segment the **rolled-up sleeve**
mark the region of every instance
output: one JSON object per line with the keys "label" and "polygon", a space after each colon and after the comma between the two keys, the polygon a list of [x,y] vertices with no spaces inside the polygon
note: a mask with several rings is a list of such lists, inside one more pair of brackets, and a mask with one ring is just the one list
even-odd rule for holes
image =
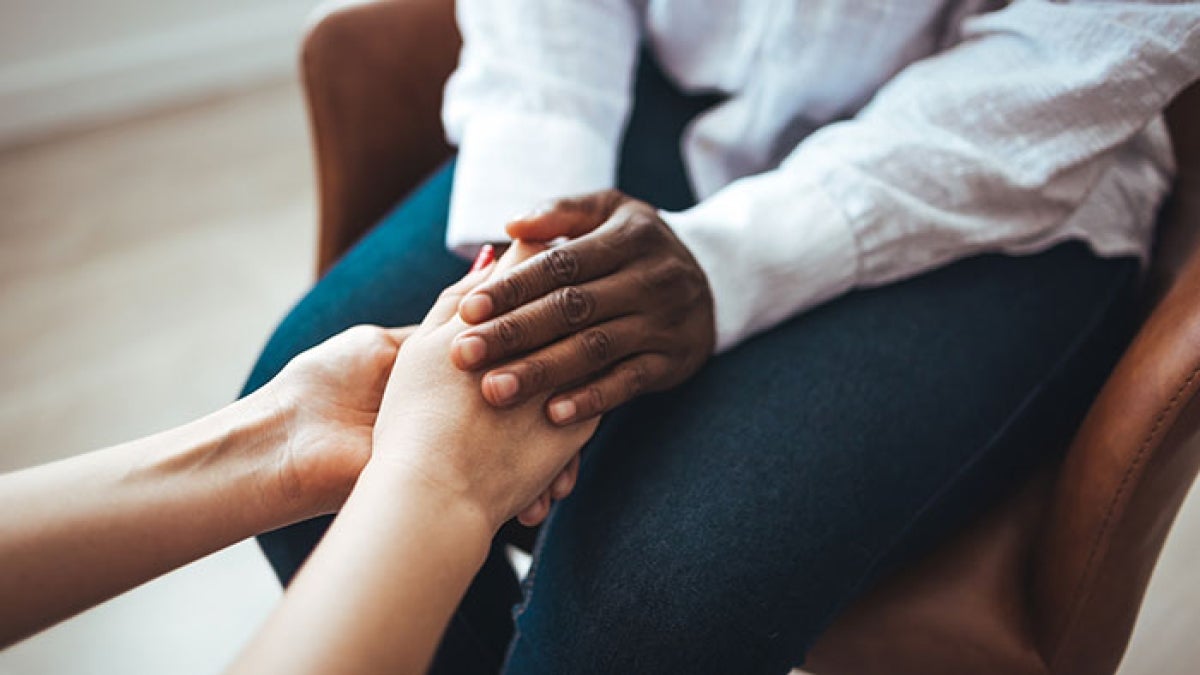
{"label": "rolled-up sleeve", "polygon": [[1029,0],[966,21],[961,42],[945,52],[912,64],[891,80],[855,118],[823,127],[799,144],[778,168],[730,184],[690,210],[663,215],[704,268],[714,292],[720,350],[852,288],[885,284],[981,251],[1031,252],[1072,237],[1085,238],[1102,254],[1140,253],[1120,249],[1135,237],[1105,237],[1104,233],[1150,227],[1173,174],[1170,146],[1160,111],[1200,73],[1200,4],[1060,3]]}
{"label": "rolled-up sleeve", "polygon": [[630,109],[632,75],[640,37],[637,11],[630,0],[596,0],[588,2],[562,2],[558,0],[459,0],[456,11],[464,42],[459,65],[446,86],[442,117],[449,140],[459,146],[446,244],[460,255],[469,256],[483,243],[506,240],[504,225],[510,220],[556,198],[605,189],[614,186],[619,140]]}

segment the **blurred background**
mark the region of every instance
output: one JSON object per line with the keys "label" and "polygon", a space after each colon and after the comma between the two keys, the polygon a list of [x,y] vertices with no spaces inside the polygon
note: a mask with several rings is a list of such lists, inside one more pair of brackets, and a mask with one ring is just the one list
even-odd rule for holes
{"label": "blurred background", "polygon": [[[314,257],[314,203],[307,129],[295,71],[297,44],[315,0],[3,0],[0,4],[0,470],[16,469],[144,435],[195,418],[233,399],[268,332],[308,284]],[[253,543],[244,543],[176,572],[0,654],[0,673],[218,674],[280,595],[275,579]]]}
{"label": "blurred background", "polygon": [[[271,328],[309,283],[314,255],[314,194],[305,117],[294,65],[300,37],[315,0],[4,0],[0,7],[0,472],[37,464],[147,434],[196,418],[232,400]],[[254,545],[246,541],[140,588],[0,654],[0,673],[208,674],[221,671],[280,594],[273,577]],[[1200,658],[1194,635],[1200,627],[1200,499],[1194,494],[1181,513],[1152,583],[1122,674],[1186,673]]]}

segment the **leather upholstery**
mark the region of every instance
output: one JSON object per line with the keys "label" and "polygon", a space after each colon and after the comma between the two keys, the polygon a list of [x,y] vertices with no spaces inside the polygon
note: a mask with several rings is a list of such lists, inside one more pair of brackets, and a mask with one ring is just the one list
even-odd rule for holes
{"label": "leather upholstery", "polygon": [[324,271],[394,204],[451,155],[439,120],[443,85],[456,64],[460,41],[451,2],[444,0],[404,0],[400,2],[364,2],[332,8],[314,22],[303,43],[301,57],[316,164],[319,200],[318,272]]}
{"label": "leather upholstery", "polygon": [[1194,85],[1175,102],[1168,114],[1180,170],[1173,195],[1164,211],[1144,302],[1148,317],[1091,408],[1055,476],[1043,475],[925,560],[882,584],[844,614],[817,644],[807,666],[817,673],[1027,673],[1086,674],[1115,672],[1126,647],[1145,589],[1166,535],[1200,466],[1200,299],[1200,135],[1182,121],[1200,118],[1200,87]]}
{"label": "leather upholstery", "polygon": [[[1049,469],[923,560],[880,584],[841,616],[813,649],[807,669],[820,674],[888,675],[953,673],[1082,674],[1114,672],[1123,654],[1150,575],[1174,517],[1200,466],[1200,207],[1200,130],[1183,122],[1200,119],[1200,86],[1193,85],[1167,111],[1181,174],[1164,214],[1145,301],[1145,323],[1107,382],[1069,448],[1063,466]],[[440,123],[441,88],[456,60],[459,43],[450,0],[377,0],[335,8],[314,24],[304,44],[302,62],[310,112],[320,192],[319,272],[324,270],[380,216],[449,155]]]}

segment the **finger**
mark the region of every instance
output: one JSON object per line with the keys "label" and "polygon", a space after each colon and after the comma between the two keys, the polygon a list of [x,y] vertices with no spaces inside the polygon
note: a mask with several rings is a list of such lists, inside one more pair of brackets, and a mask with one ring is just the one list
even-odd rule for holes
{"label": "finger", "polygon": [[669,362],[667,357],[657,353],[644,353],[620,362],[609,372],[592,382],[552,398],[547,404],[547,415],[554,424],[565,425],[590,418],[609,411],[656,387],[656,383],[662,380],[669,372]]}
{"label": "finger", "polygon": [[407,326],[397,327],[384,329],[384,333],[397,347],[403,344],[403,342],[417,330],[418,326],[412,325]]}
{"label": "finger", "polygon": [[631,312],[638,307],[642,296],[637,285],[628,282],[618,273],[578,286],[566,286],[495,319],[462,332],[452,345],[451,354],[456,366],[464,370],[479,369],[517,355],[524,354],[579,331],[583,328]]}
{"label": "finger", "polygon": [[504,253],[496,259],[496,266],[493,273],[498,274],[504,273],[549,248],[548,245],[539,242],[513,241],[505,248]]}
{"label": "finger", "polygon": [[495,247],[491,244],[484,244],[481,248],[469,271],[474,272],[483,269],[492,263],[496,257]]}
{"label": "finger", "polygon": [[618,268],[626,258],[627,253],[594,238],[585,237],[542,252],[505,272],[498,271],[494,278],[474,289],[463,302],[460,308],[460,316],[467,323],[476,324],[493,317],[501,315],[540,297],[557,288],[580,284],[608,274]]}
{"label": "finger", "polygon": [[551,499],[556,501],[564,499],[571,493],[577,481],[580,459],[577,453],[565,469],[556,477],[549,490]]}
{"label": "finger", "polygon": [[535,352],[487,373],[481,383],[482,392],[486,400],[494,406],[505,406],[517,404],[538,394],[555,390],[583,380],[589,376],[603,371],[614,363],[630,355],[644,350],[653,337],[646,334],[643,318],[635,316],[624,316],[588,328]]}
{"label": "finger", "polygon": [[457,314],[458,306],[467,293],[489,278],[498,264],[494,261],[483,267],[470,271],[461,279],[443,290],[423,320],[421,326],[426,327],[433,327],[443,325]]}
{"label": "finger", "polygon": [[536,499],[533,503],[526,507],[515,516],[518,522],[527,527],[533,527],[540,523],[540,518],[537,510],[541,504]]}
{"label": "finger", "polygon": [[528,527],[533,527],[539,525],[547,516],[549,512],[551,503],[549,495],[550,494],[543,492],[534,503],[524,509],[517,517],[518,521],[522,524]]}
{"label": "finger", "polygon": [[511,238],[533,241],[549,241],[560,237],[575,238],[583,235],[598,227],[611,216],[618,206],[629,198],[618,191],[610,190],[559,200],[534,213],[510,222],[505,229]]}

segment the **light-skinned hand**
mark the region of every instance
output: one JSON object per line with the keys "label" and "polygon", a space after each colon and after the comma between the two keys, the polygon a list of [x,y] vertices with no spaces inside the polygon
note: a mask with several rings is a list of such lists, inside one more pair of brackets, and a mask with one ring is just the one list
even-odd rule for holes
{"label": "light-skinned hand", "polygon": [[542,411],[550,394],[535,396],[521,404],[504,409],[493,408],[480,394],[480,375],[456,369],[447,355],[456,336],[468,326],[458,317],[458,306],[463,296],[495,274],[501,274],[541,248],[516,242],[497,263],[470,275],[444,291],[421,325],[405,340],[396,357],[375,428],[373,453],[368,470],[399,472],[414,477],[457,500],[472,504],[495,528],[518,513],[535,507],[569,466],[597,426],[596,420],[564,425],[551,424]]}

